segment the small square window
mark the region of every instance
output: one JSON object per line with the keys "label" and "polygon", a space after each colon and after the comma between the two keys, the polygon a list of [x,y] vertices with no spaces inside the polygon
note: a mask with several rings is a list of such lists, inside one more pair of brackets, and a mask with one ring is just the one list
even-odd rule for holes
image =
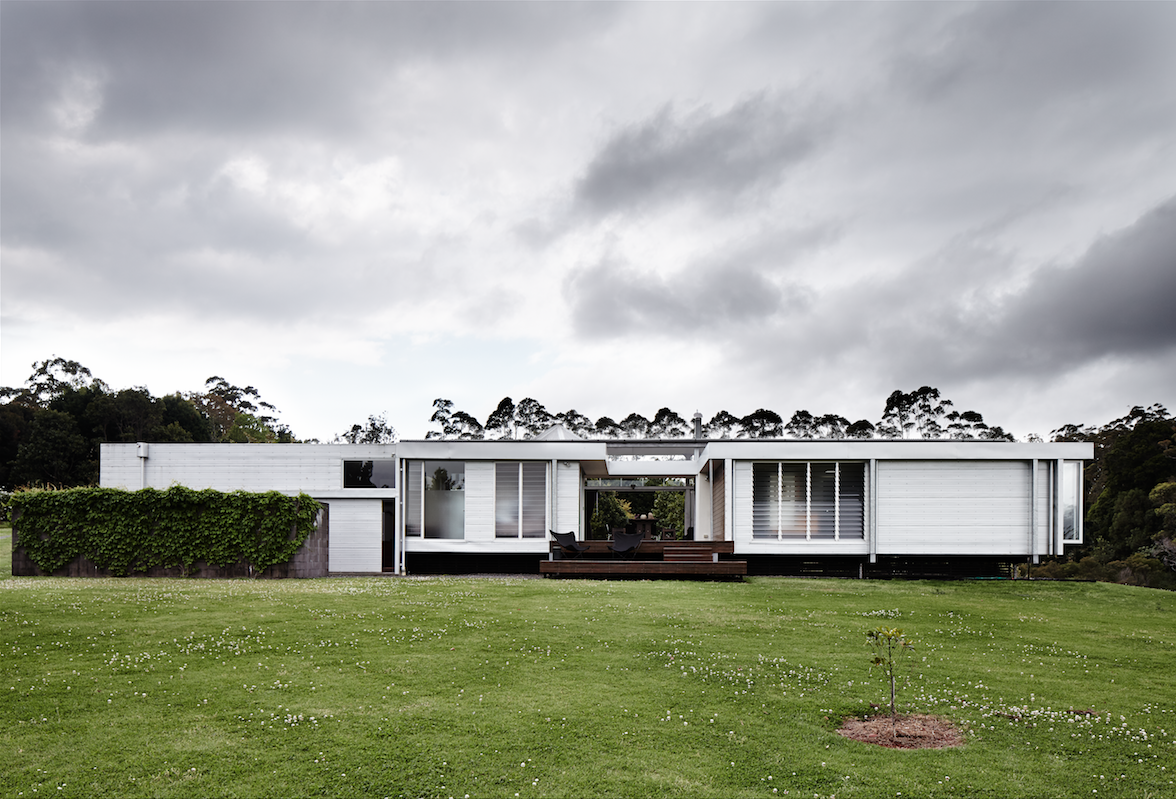
{"label": "small square window", "polygon": [[357,461],[344,461],[344,469],[343,488],[363,488],[394,489],[396,485],[396,460],[375,460]]}

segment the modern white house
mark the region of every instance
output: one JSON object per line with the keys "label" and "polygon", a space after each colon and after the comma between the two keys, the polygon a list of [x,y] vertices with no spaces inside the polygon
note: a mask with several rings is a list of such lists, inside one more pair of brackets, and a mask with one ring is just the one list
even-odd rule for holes
{"label": "modern white house", "polygon": [[852,559],[874,564],[881,557],[986,557],[1039,560],[1082,542],[1083,461],[1093,459],[1092,443],[1022,443],[938,440],[809,440],[749,439],[581,440],[558,426],[536,440],[425,440],[382,445],[310,444],[101,444],[101,486],[134,489],[178,484],[197,489],[303,492],[329,505],[329,572],[338,574],[405,572],[415,557],[534,555],[537,562],[552,550],[551,529],[586,539],[594,500],[600,490],[639,490],[647,477],[665,478],[686,495],[685,525],[695,541],[723,542],[738,557],[779,556]]}

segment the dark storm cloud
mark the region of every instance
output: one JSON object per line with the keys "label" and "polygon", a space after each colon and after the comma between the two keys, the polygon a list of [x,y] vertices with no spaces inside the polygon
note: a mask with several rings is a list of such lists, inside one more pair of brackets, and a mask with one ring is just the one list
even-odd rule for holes
{"label": "dark storm cloud", "polygon": [[838,324],[814,330],[781,325],[772,335],[780,341],[791,341],[820,359],[852,358],[885,370],[895,382],[927,381],[930,374],[940,380],[1019,379],[1048,382],[1105,358],[1130,359],[1160,356],[1176,349],[1176,313],[1172,312],[1176,288],[1176,201],[1174,197],[1152,210],[1129,227],[1099,239],[1073,263],[1041,265],[1019,286],[1013,276],[1014,256],[980,237],[961,236],[935,255],[901,272],[877,276],[840,291],[826,291],[814,304],[813,316],[835,318]]}
{"label": "dark storm cloud", "polygon": [[1176,348],[1176,196],[1144,215],[1132,226],[1097,240],[1072,266],[1045,266],[1035,273],[1024,292],[998,305],[989,325],[976,324],[988,351],[976,359],[990,362],[987,369],[1017,371],[1070,369],[1105,357],[1127,358],[1157,354]]}
{"label": "dark storm cloud", "polygon": [[736,202],[748,194],[773,188],[788,169],[809,156],[829,131],[819,115],[801,111],[782,98],[759,95],[745,99],[719,114],[706,107],[679,119],[671,106],[614,134],[594,157],[575,187],[575,207],[593,217],[697,198],[713,208]]}
{"label": "dark storm cloud", "polygon": [[264,2],[230,3],[5,2],[3,14],[0,85],[4,95],[3,124],[45,124],[46,109],[70,74],[90,75],[104,84],[104,100],[92,134],[103,138],[163,129],[245,132],[264,130],[288,135],[303,130],[344,132],[364,127],[384,101],[379,88],[406,63],[475,59],[491,53],[537,57],[566,39],[609,24],[617,9],[609,4],[575,4],[557,9],[545,4]]}

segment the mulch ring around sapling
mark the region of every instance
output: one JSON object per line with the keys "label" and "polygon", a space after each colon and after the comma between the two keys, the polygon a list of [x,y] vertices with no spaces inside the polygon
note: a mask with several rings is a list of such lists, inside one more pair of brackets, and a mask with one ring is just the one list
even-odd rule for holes
{"label": "mulch ring around sapling", "polygon": [[937,749],[963,746],[965,736],[949,721],[939,717],[922,714],[899,715],[893,719],[888,715],[870,716],[863,718],[847,718],[837,732],[844,737],[889,748],[912,749]]}

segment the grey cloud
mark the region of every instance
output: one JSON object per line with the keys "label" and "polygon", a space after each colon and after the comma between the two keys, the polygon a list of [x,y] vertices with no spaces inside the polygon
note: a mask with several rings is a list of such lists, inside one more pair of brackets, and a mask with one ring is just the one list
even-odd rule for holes
{"label": "grey cloud", "polygon": [[669,105],[644,120],[619,131],[600,149],[575,187],[574,204],[579,211],[594,217],[694,198],[715,207],[736,202],[750,193],[772,189],[782,178],[785,172],[812,154],[829,131],[823,116],[812,110],[797,108],[782,98],[758,94],[717,114],[707,107],[679,119]]}
{"label": "grey cloud", "polygon": [[1132,4],[1129,13],[1118,3],[983,3],[935,8],[918,36],[895,30],[897,53],[890,65],[894,85],[923,100],[990,116],[990,122],[1003,125],[1024,123],[1021,114],[1038,115],[1057,112],[1058,106],[1077,104],[1106,113],[1105,104],[1091,105],[1091,95],[1119,95],[1119,101],[1136,102],[1147,95],[1158,96],[1152,87],[1137,84],[1136,76],[1144,74],[1164,75],[1171,67],[1171,31],[1176,24],[1176,9],[1170,4]]}
{"label": "grey cloud", "polygon": [[1131,358],[1156,354],[1176,347],[1176,196],[1149,211],[1130,227],[1097,240],[1072,266],[1046,266],[1038,270],[1023,293],[1012,298],[996,312],[986,338],[991,359],[1011,370],[1071,369],[1104,357]]}
{"label": "grey cloud", "polygon": [[1013,256],[981,242],[955,243],[938,256],[901,273],[871,281],[842,294],[836,302],[846,312],[847,327],[841,340],[827,342],[829,356],[886,352],[887,367],[896,381],[994,379],[1026,379],[1044,384],[1106,358],[1129,360],[1162,357],[1176,350],[1176,318],[1172,298],[1176,296],[1176,197],[1152,209],[1131,226],[1099,239],[1074,263],[1041,265],[1018,290],[1001,290],[994,287],[1010,284]]}
{"label": "grey cloud", "polygon": [[809,292],[801,286],[790,284],[780,287],[760,270],[744,265],[698,265],[671,276],[662,276],[642,271],[623,261],[605,259],[597,264],[579,269],[570,275],[563,291],[573,313],[572,322],[577,333],[587,337],[621,338],[631,335],[691,335],[702,339],[726,336],[734,329],[767,324],[780,315],[803,313],[810,303]]}
{"label": "grey cloud", "polygon": [[538,58],[570,37],[609,26],[620,8],[610,4],[563,4],[557,9],[546,4],[275,2],[271,3],[149,3],[59,2],[51,3],[4,3],[0,63],[4,126],[47,124],[46,113],[69,73],[91,74],[103,86],[103,102],[90,134],[97,137],[116,137],[157,130],[272,131],[287,135],[302,130],[349,132],[371,123],[377,109],[395,113],[395,104],[381,89],[404,65],[478,58],[491,54],[513,58]]}
{"label": "grey cloud", "polygon": [[875,275],[852,285],[815,293],[801,312],[744,317],[756,334],[729,337],[728,359],[752,371],[794,365],[798,352],[814,370],[837,368],[885,386],[956,385],[979,382],[1046,388],[1086,367],[1111,359],[1119,363],[1162,364],[1176,356],[1176,200],[1175,196],[1145,213],[1134,224],[1097,240],[1072,263],[1042,265],[1020,283],[1016,276],[1017,254],[996,246],[983,229],[955,237],[938,252],[901,271]]}

